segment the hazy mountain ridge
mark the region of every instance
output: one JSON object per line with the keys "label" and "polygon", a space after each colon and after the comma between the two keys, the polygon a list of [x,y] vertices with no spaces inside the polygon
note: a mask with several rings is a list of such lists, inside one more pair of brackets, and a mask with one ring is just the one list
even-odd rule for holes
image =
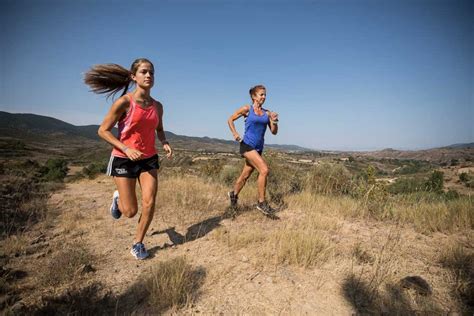
{"label": "hazy mountain ridge", "polygon": [[[3,137],[24,138],[30,139],[36,137],[56,137],[61,135],[68,136],[66,135],[81,137],[93,140],[101,141],[97,134],[98,125],[76,126],[52,117],[33,114],[17,114],[0,111],[0,132]],[[207,151],[230,151],[234,152],[238,149],[238,145],[235,141],[206,137],[200,137],[179,135],[169,131],[165,131],[167,139],[180,149],[198,150]],[[272,148],[281,150],[304,151],[312,151],[309,149],[294,145],[278,145],[268,144],[267,146]],[[117,134],[117,129],[113,128],[113,133]]]}
{"label": "hazy mountain ridge", "polygon": [[[101,141],[97,134],[98,125],[76,126],[52,117],[33,114],[19,114],[0,111],[0,132],[2,137],[9,137],[17,139],[25,139],[39,141],[60,138],[64,140],[73,135],[76,141],[83,139],[95,141]],[[463,144],[454,144],[437,148],[422,150],[400,150],[388,148],[378,151],[354,152],[349,151],[345,152],[341,151],[336,152],[343,155],[351,154],[355,156],[360,155],[378,158],[411,159],[435,161],[445,161],[456,158],[470,159],[474,159],[474,143],[467,143]],[[172,143],[175,148],[197,151],[226,152],[236,152],[238,149],[238,143],[234,141],[207,137],[201,137],[178,135],[172,132],[166,131],[167,139]],[[314,150],[295,145],[266,144],[266,146],[277,150],[303,152],[315,152],[320,150]],[[115,127],[113,131],[116,135],[117,131]]]}

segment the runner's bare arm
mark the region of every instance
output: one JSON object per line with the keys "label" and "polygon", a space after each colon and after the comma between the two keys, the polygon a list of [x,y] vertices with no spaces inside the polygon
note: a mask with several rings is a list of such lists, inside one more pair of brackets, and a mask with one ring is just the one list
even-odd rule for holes
{"label": "runner's bare arm", "polygon": [[269,123],[268,123],[270,130],[273,135],[276,135],[278,132],[278,114],[275,112],[267,111],[267,113],[269,117]]}
{"label": "runner's bare arm", "polygon": [[229,117],[228,121],[228,125],[232,133],[235,140],[239,142],[243,141],[242,140],[235,127],[234,122],[234,121],[238,119],[242,116],[246,117],[249,113],[250,107],[249,105],[244,105],[236,111]]}
{"label": "runner's bare arm", "polygon": [[157,105],[158,114],[159,118],[159,122],[156,130],[158,139],[162,144],[167,157],[169,159],[173,156],[173,151],[169,143],[166,139],[166,136],[164,131],[163,122],[163,106],[160,102],[156,101]]}

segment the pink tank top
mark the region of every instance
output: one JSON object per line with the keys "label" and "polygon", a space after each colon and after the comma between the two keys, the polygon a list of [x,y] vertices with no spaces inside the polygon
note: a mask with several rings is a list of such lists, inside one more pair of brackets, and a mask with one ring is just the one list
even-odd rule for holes
{"label": "pink tank top", "polygon": [[[156,101],[147,108],[140,107],[129,93],[130,101],[130,106],[125,116],[118,121],[118,139],[128,147],[143,152],[144,156],[143,158],[148,158],[153,156],[156,154],[155,141],[156,130],[159,120]],[[122,152],[119,148],[113,147],[112,155],[116,157],[128,158],[126,154]]]}

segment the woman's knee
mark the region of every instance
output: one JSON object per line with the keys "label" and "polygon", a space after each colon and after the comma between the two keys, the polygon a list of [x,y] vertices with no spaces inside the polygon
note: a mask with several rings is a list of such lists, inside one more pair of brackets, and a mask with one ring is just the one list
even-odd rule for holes
{"label": "woman's knee", "polygon": [[136,206],[127,206],[120,210],[123,215],[129,218],[133,218],[137,213],[138,211],[138,207]]}
{"label": "woman's knee", "polygon": [[260,168],[259,172],[262,176],[266,176],[265,177],[269,175],[269,168],[266,166],[264,166]]}
{"label": "woman's knee", "polygon": [[143,213],[144,212],[153,212],[155,207],[155,199],[153,198],[146,198],[142,200]]}

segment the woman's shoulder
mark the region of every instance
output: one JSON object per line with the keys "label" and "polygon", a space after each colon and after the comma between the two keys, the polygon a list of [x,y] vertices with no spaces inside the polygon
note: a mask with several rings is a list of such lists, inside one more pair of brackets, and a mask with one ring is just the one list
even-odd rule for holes
{"label": "woman's shoulder", "polygon": [[130,105],[131,101],[130,95],[126,94],[115,100],[114,104],[118,107],[122,109],[128,109]]}
{"label": "woman's shoulder", "polygon": [[156,108],[159,112],[162,112],[163,110],[163,104],[159,101],[153,98],[152,99],[152,100]]}

